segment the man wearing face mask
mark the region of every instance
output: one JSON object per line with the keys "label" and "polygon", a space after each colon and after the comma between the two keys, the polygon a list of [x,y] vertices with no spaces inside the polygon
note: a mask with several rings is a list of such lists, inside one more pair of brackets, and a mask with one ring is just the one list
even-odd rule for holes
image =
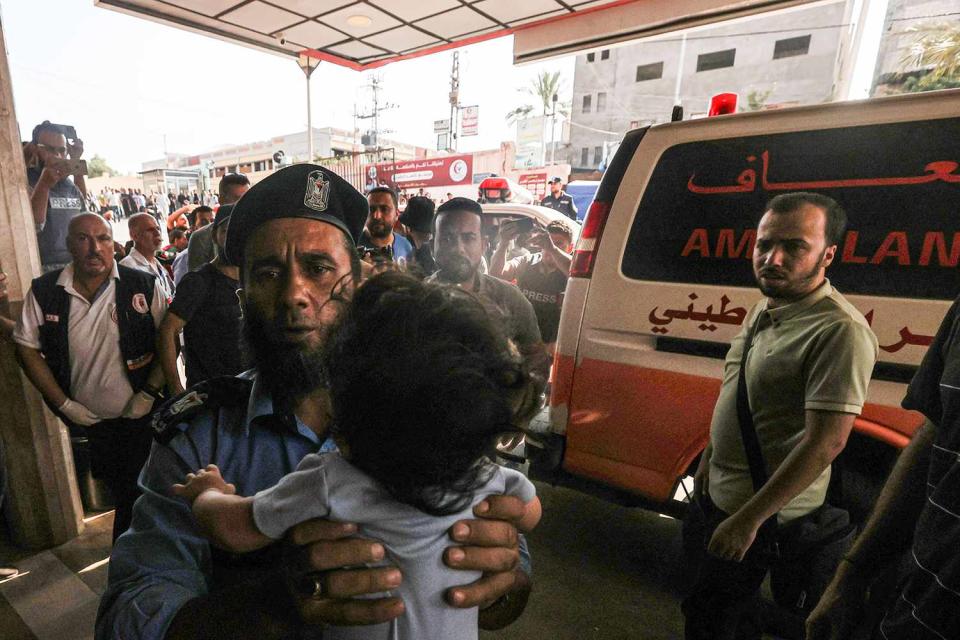
{"label": "man wearing face mask", "polygon": [[435,223],[434,251],[438,272],[429,279],[457,285],[476,294],[483,302],[497,311],[505,323],[505,332],[519,348],[531,372],[546,377],[549,366],[549,360],[542,339],[533,307],[516,286],[480,271],[481,259],[486,249],[486,241],[482,233],[482,208],[477,202],[463,197],[454,197],[438,207]]}
{"label": "man wearing face mask", "polygon": [[70,179],[66,159],[79,159],[83,152],[83,143],[79,139],[68,142],[63,127],[45,121],[34,128],[31,140],[24,148],[31,203],[38,239],[38,247],[43,271],[47,272],[64,268],[72,259],[66,245],[69,222],[85,210],[85,182],[82,174],[76,174]]}
{"label": "man wearing face mask", "polygon": [[236,375],[247,369],[240,348],[240,327],[241,313],[237,290],[239,286],[239,268],[228,261],[224,253],[227,232],[234,205],[221,205],[213,224],[213,238],[217,251],[217,257],[197,270],[186,274],[181,281],[172,304],[159,328],[160,340],[160,357],[167,383],[176,395],[185,391],[177,367],[176,337],[183,329],[187,387],[218,376]]}

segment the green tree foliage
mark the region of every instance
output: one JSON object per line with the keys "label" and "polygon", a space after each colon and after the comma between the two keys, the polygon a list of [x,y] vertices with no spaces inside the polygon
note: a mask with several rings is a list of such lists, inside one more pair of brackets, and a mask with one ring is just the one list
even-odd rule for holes
{"label": "green tree foliage", "polygon": [[108,165],[105,159],[95,154],[87,163],[89,177],[94,178],[104,176],[112,177],[118,173]]}
{"label": "green tree foliage", "polygon": [[[541,71],[536,78],[532,79],[529,85],[517,90],[535,100],[540,105],[526,104],[520,105],[507,113],[506,120],[510,124],[530,116],[539,105],[542,115],[546,116],[552,112],[553,106],[553,96],[561,91],[562,79],[559,71],[551,72]],[[559,115],[565,116],[569,115],[569,104],[557,102],[557,111]]]}
{"label": "green tree foliage", "polygon": [[927,70],[922,76],[907,78],[902,87],[905,92],[917,92],[960,87],[960,22],[944,22],[942,23],[926,23],[910,27],[905,32],[915,36],[901,60],[901,66]]}
{"label": "green tree foliage", "polygon": [[748,92],[747,97],[747,107],[749,111],[758,111],[763,109],[769,97],[772,93],[773,89],[763,90],[754,89]]}

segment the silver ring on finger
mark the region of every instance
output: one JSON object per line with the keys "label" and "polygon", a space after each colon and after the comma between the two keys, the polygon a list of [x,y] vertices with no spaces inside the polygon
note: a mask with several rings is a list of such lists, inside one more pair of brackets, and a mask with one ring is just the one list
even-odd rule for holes
{"label": "silver ring on finger", "polygon": [[320,576],[316,576],[312,578],[313,582],[313,589],[309,597],[312,599],[322,599],[324,596],[324,590],[322,578]]}

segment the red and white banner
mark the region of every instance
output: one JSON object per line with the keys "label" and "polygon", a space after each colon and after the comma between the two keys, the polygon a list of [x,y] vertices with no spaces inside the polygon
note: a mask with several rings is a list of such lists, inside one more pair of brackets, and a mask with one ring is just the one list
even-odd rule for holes
{"label": "red and white banner", "polygon": [[460,135],[463,137],[478,135],[478,130],[479,106],[468,106],[461,109],[461,131]]}
{"label": "red and white banner", "polygon": [[367,185],[375,182],[379,185],[385,185],[398,190],[425,187],[472,185],[472,154],[452,156],[367,165],[365,171]]}

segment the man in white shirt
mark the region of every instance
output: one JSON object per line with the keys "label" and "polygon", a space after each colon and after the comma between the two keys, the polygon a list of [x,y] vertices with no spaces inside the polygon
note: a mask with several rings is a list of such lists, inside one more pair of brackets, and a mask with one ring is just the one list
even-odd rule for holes
{"label": "man in white shirt", "polygon": [[172,299],[175,289],[174,282],[167,271],[156,258],[156,252],[162,246],[162,237],[159,225],[152,215],[145,213],[139,213],[130,217],[128,221],[129,236],[135,243],[129,255],[119,261],[121,265],[150,273],[158,278],[168,303]]}
{"label": "man in white shirt", "polygon": [[156,330],[167,308],[166,298],[155,277],[117,264],[113,260],[113,241],[109,225],[98,214],[86,213],[76,216],[70,224],[66,243],[74,261],[62,269],[50,272],[34,280],[24,302],[22,313],[13,337],[22,368],[53,411],[73,429],[86,433],[90,440],[92,473],[105,481],[116,499],[114,539],[129,526],[133,504],[138,496],[137,476],[148,455],[152,438],[149,416],[155,400],[161,397],[162,371],[155,356]]}

